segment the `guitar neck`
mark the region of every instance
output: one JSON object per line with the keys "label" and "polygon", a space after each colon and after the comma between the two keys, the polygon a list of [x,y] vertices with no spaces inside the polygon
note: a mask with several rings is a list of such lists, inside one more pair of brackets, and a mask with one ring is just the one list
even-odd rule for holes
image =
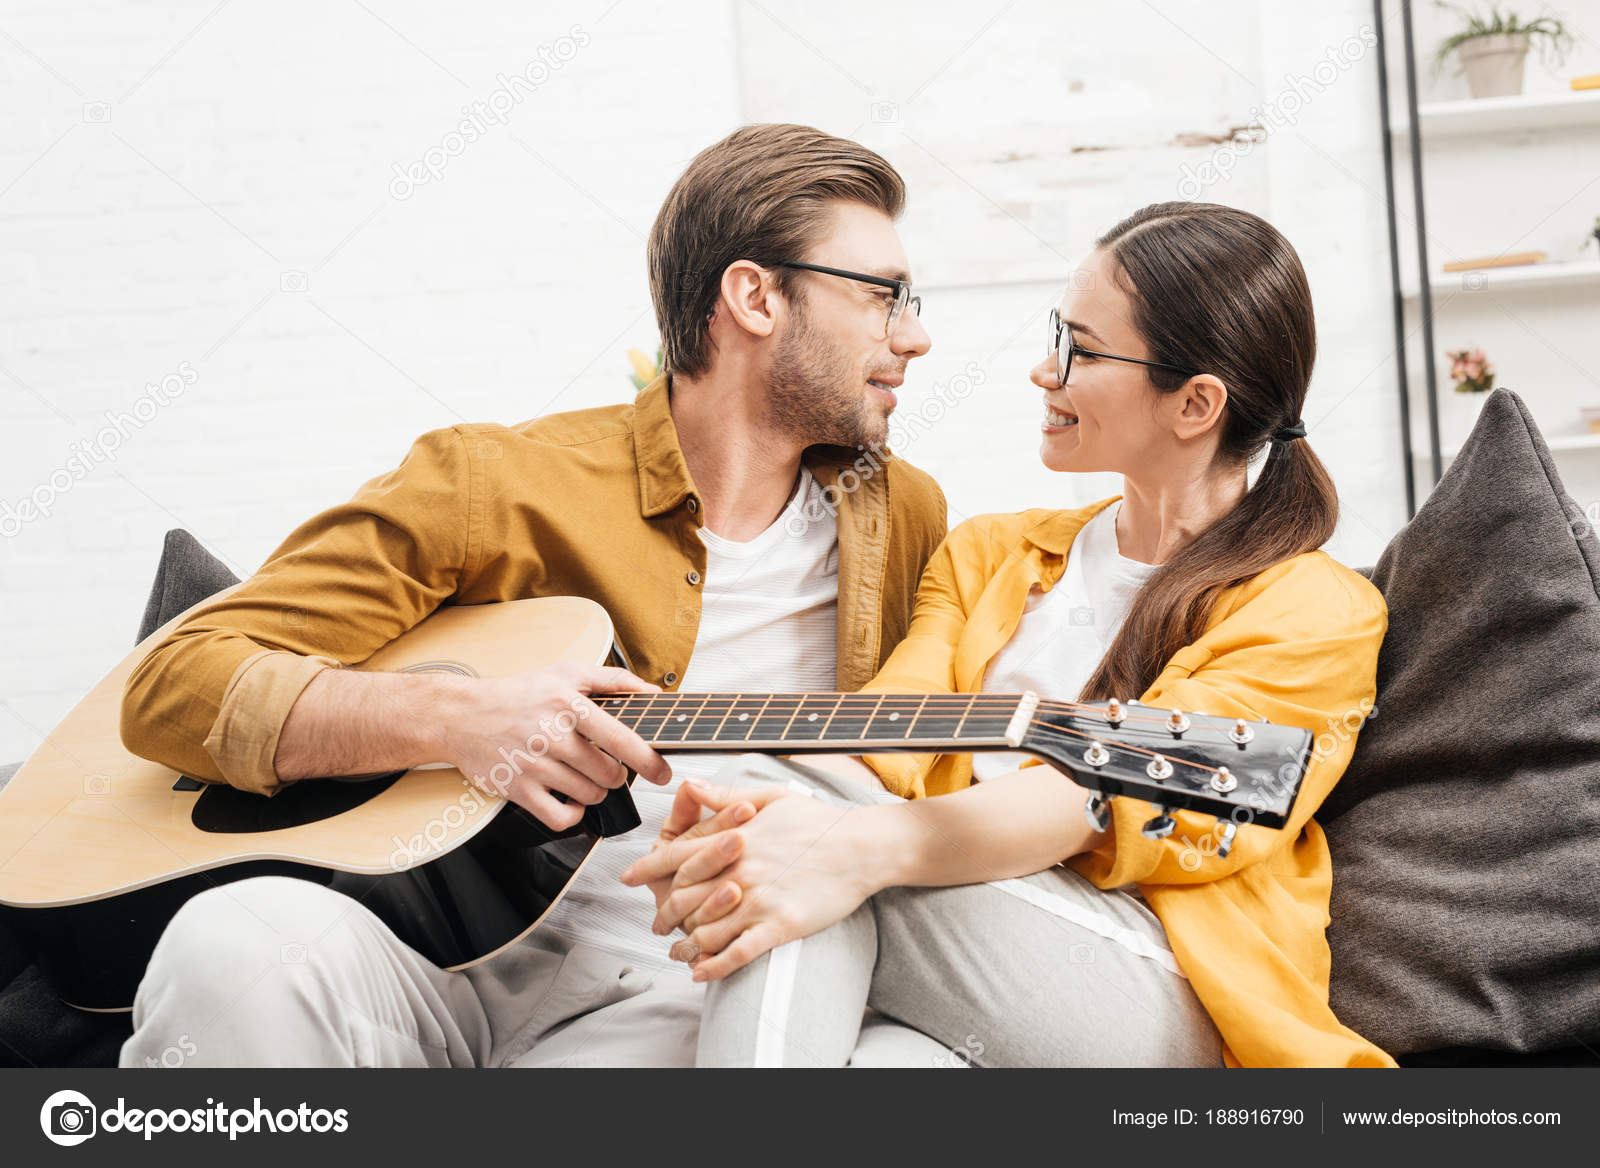
{"label": "guitar neck", "polygon": [[705,751],[847,752],[851,753],[934,752],[1018,749],[1039,701],[1031,694],[682,693],[652,694],[597,697],[595,702],[660,752]]}

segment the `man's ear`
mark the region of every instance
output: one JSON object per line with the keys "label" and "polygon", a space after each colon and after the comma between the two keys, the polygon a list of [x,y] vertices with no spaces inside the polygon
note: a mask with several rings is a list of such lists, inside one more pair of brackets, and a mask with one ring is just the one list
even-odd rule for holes
{"label": "man's ear", "polygon": [[751,261],[739,260],[728,266],[722,275],[719,300],[713,315],[724,314],[736,326],[752,336],[769,337],[775,329],[780,308],[774,282],[766,271]]}
{"label": "man's ear", "polygon": [[1170,399],[1176,401],[1176,412],[1173,419],[1175,436],[1182,440],[1203,436],[1219,425],[1224,413],[1228,397],[1226,386],[1221,380],[1210,374],[1197,374],[1189,379]]}

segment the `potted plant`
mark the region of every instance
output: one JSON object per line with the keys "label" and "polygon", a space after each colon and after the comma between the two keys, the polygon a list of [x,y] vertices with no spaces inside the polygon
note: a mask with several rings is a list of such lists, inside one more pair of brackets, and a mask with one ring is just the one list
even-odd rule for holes
{"label": "potted plant", "polygon": [[1485,393],[1493,388],[1495,373],[1482,349],[1447,351],[1446,356],[1451,361],[1450,374],[1456,391],[1460,393]]}
{"label": "potted plant", "polygon": [[1522,91],[1525,60],[1530,46],[1537,44],[1542,61],[1551,66],[1560,64],[1574,43],[1574,36],[1559,17],[1546,14],[1527,20],[1495,4],[1490,4],[1487,16],[1438,0],[1436,5],[1456,13],[1465,21],[1465,26],[1440,42],[1434,57],[1435,74],[1452,52],[1457,53],[1473,98],[1517,95]]}

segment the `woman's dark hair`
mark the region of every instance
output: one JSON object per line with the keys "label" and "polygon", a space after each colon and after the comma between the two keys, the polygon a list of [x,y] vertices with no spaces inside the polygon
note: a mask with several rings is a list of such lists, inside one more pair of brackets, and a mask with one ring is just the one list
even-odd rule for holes
{"label": "woman's dark hair", "polygon": [[[1304,438],[1273,442],[1273,433],[1301,418],[1315,357],[1315,326],[1309,285],[1295,250],[1271,224],[1248,212],[1216,204],[1170,201],[1145,207],[1119,223],[1096,242],[1114,261],[1115,277],[1132,303],[1134,324],[1148,346],[1150,359],[1216,375],[1228,389],[1216,459],[1221,467],[1243,467],[1271,443],[1257,480],[1236,505],[1155,570],[1138,592],[1119,631],[1079,698],[1086,701],[1136,698],[1152,685],[1174,653],[1201,637],[1219,594],[1294,556],[1319,548],[1332,536],[1338,517],[1337,495],[1329,475]],[[1152,388],[1163,394],[1177,391],[1188,379],[1184,373],[1146,367]]]}

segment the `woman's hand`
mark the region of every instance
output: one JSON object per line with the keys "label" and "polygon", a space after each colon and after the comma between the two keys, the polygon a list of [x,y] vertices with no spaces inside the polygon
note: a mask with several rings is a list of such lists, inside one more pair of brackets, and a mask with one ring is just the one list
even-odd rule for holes
{"label": "woman's hand", "polygon": [[[783,793],[777,788],[715,789],[695,779],[682,784],[651,852],[649,869],[642,868],[643,861],[631,866],[620,877],[625,884],[647,883],[659,910],[652,932],[667,935],[688,917],[696,924],[702,919],[715,919],[733,908],[742,893],[736,882],[714,880],[738,856],[743,840],[729,830],[753,818],[759,809]],[[701,817],[707,807],[716,812],[708,818]],[[676,897],[668,908],[669,895]]]}
{"label": "woman's hand", "polygon": [[[742,826],[680,845],[668,844],[638,862],[622,875],[626,884],[648,883],[670,879],[671,888],[661,904],[656,931],[668,931],[681,919],[691,929],[687,938],[674,947],[674,953],[695,966],[695,981],[722,979],[777,945],[812,934],[846,917],[881,887],[867,871],[873,850],[861,834],[859,814],[813,798],[770,788],[758,813]],[[750,789],[708,788],[689,796],[707,807],[727,809],[751,795]],[[724,896],[729,881],[739,890],[730,903]]]}

